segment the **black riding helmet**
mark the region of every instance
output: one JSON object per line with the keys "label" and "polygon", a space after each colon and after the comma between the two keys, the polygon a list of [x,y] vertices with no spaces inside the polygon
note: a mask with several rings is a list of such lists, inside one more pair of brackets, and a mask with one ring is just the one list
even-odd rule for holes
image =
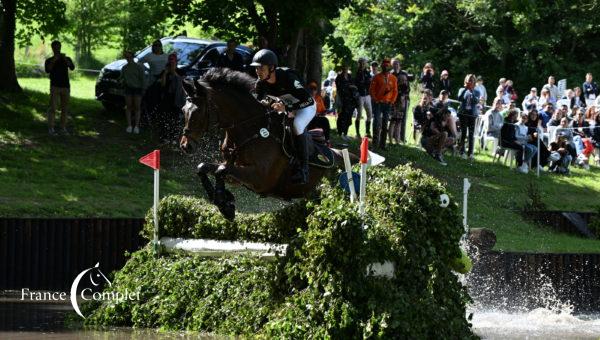
{"label": "black riding helmet", "polygon": [[255,67],[264,65],[275,66],[275,68],[278,64],[278,59],[275,53],[272,51],[268,49],[260,49],[254,56],[252,61],[251,66]]}

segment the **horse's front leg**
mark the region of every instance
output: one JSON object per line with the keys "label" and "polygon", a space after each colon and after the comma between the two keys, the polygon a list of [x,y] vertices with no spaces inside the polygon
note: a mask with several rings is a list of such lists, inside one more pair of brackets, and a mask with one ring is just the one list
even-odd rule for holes
{"label": "horse's front leg", "polygon": [[218,164],[212,163],[200,163],[197,168],[197,173],[200,178],[202,185],[208,196],[209,200],[214,201],[215,199],[215,188],[208,177],[208,174],[214,174],[218,168]]}
{"label": "horse's front leg", "polygon": [[214,202],[217,206],[223,215],[229,220],[233,220],[235,216],[235,198],[232,193],[225,188],[225,178],[228,174],[228,167],[225,163],[218,166],[217,170],[214,173],[215,179]]}

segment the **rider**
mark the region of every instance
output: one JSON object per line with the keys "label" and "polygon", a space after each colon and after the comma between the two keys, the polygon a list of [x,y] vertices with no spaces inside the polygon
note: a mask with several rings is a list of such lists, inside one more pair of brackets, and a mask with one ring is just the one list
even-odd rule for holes
{"label": "rider", "polygon": [[251,66],[255,67],[258,78],[256,85],[256,94],[259,101],[264,100],[267,95],[278,97],[282,101],[271,104],[271,108],[279,112],[289,112],[294,116],[293,125],[293,131],[296,153],[298,164],[291,179],[293,183],[302,184],[308,183],[309,168],[308,167],[308,134],[305,130],[307,126],[316,114],[316,105],[311,95],[304,87],[298,76],[291,70],[287,68],[278,67],[278,59],[273,51],[266,49],[262,49],[255,54],[252,61]]}

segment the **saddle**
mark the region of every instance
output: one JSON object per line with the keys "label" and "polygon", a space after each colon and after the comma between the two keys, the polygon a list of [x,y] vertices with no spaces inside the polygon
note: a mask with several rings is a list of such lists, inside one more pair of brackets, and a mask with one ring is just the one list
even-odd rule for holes
{"label": "saddle", "polygon": [[[335,166],[334,156],[333,152],[328,146],[322,129],[318,128],[307,131],[310,137],[309,140],[309,165],[322,168],[331,168]],[[289,158],[291,162],[295,161],[294,156],[295,152],[295,148],[293,134],[291,127],[293,119],[288,119],[286,115],[282,115],[273,111],[268,111],[267,116],[268,126],[272,126],[273,117],[277,117],[275,121],[280,120],[280,124],[274,124],[274,126],[278,126],[284,131],[274,134],[281,136],[281,140],[278,138],[275,139],[282,145],[282,149],[285,155]],[[278,98],[269,96],[269,100],[278,100]]]}

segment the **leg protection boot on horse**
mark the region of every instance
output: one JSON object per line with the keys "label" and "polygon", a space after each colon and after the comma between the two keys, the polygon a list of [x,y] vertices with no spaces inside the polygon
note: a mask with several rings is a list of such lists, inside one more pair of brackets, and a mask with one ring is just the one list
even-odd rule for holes
{"label": "leg protection boot on horse", "polygon": [[291,178],[292,183],[297,184],[304,184],[308,183],[309,170],[308,163],[309,152],[308,147],[309,146],[308,141],[309,135],[305,130],[302,134],[295,136],[295,145],[297,165],[295,168]]}

